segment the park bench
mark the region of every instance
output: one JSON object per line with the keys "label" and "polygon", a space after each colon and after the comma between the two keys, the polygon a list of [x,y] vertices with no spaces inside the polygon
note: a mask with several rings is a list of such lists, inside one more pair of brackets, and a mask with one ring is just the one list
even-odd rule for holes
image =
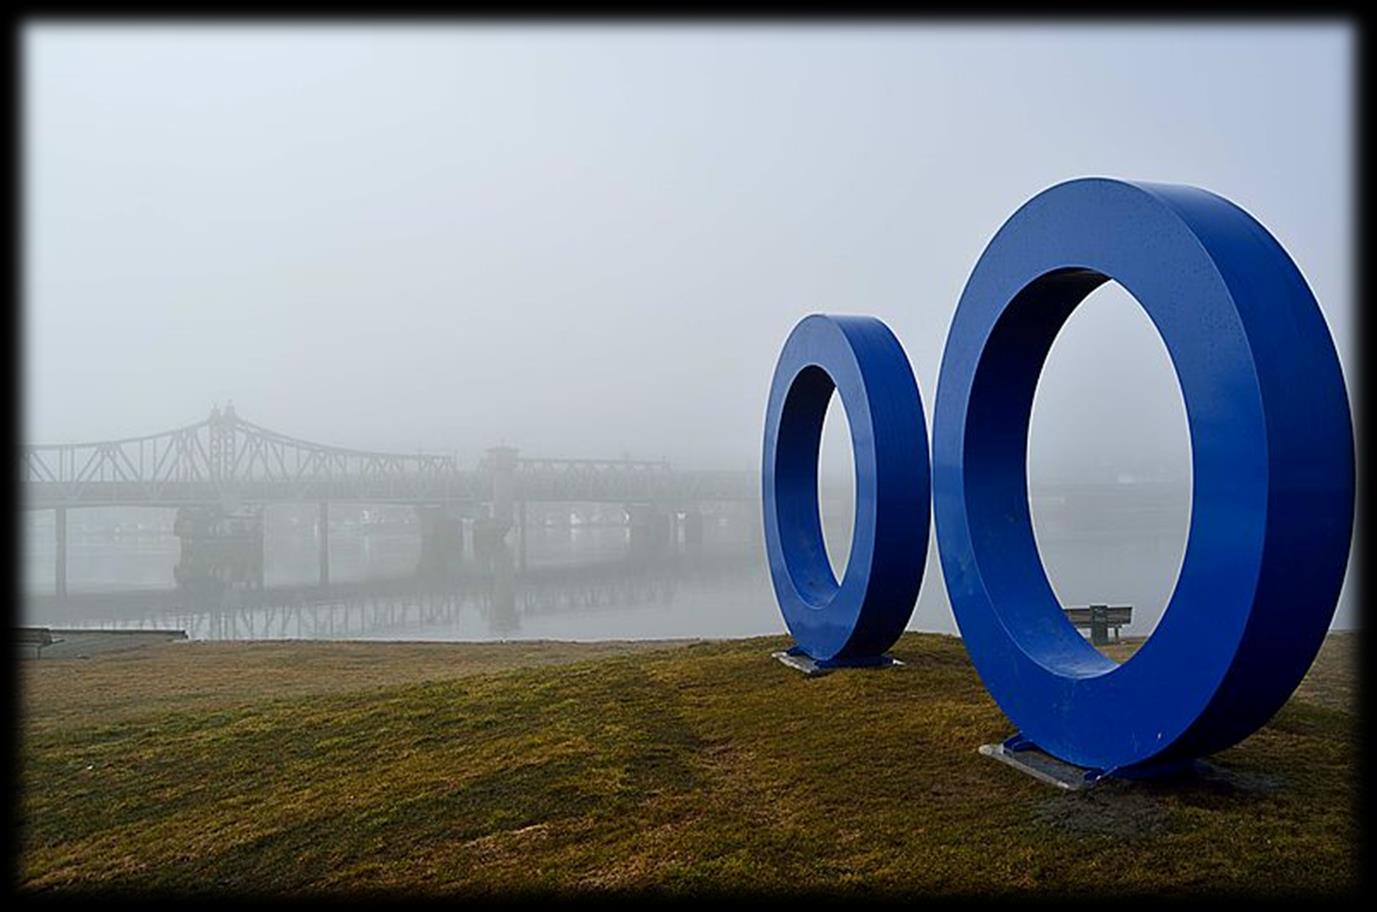
{"label": "park bench", "polygon": [[41,653],[42,648],[57,642],[62,642],[61,638],[54,638],[49,628],[20,627],[16,631],[17,643],[22,647],[32,646],[35,650],[34,656],[38,657]]}
{"label": "park bench", "polygon": [[1110,644],[1109,629],[1113,630],[1113,642],[1120,640],[1120,627],[1131,623],[1132,606],[1089,605],[1064,608],[1067,619],[1077,628],[1089,628],[1091,633],[1091,643],[1096,646]]}

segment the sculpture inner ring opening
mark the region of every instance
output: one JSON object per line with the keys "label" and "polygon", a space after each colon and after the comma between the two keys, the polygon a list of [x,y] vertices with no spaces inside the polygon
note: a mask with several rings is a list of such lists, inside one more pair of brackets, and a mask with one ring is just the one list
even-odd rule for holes
{"label": "sculpture inner ring opening", "polygon": [[[1026,285],[1005,308],[988,337],[974,375],[965,432],[968,478],[965,493],[977,555],[998,553],[1006,574],[1012,570],[1028,581],[1022,599],[998,603],[1007,629],[1024,651],[1051,671],[1081,677],[1111,672],[1120,665],[1099,652],[1068,621],[1052,589],[1033,532],[1027,485],[1028,438],[1035,390],[1050,348],[1070,315],[1089,294],[1112,278],[1090,268],[1062,268],[1043,274]],[[978,522],[980,518],[998,516],[999,522]]]}
{"label": "sculpture inner ring opening", "polygon": [[790,530],[793,545],[783,550],[793,584],[809,608],[824,609],[835,596],[840,586],[827,556],[821,524],[818,485],[819,456],[823,424],[835,386],[833,379],[822,366],[808,365],[796,375],[785,400],[780,420],[779,441],[776,453],[775,480],[776,507],[781,528]]}

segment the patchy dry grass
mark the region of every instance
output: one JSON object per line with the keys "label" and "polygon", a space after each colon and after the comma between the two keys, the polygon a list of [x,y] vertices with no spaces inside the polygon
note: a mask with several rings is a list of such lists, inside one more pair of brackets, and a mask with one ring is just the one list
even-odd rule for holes
{"label": "patchy dry grass", "polygon": [[246,707],[270,698],[306,698],[332,693],[359,692],[410,683],[433,682],[504,669],[553,665],[690,644],[689,640],[572,642],[535,640],[493,643],[393,642],[280,640],[253,642],[171,642],[123,652],[96,655],[89,659],[44,659],[24,663],[28,726],[39,731],[97,720],[108,723],[173,709]]}
{"label": "patchy dry grass", "polygon": [[1357,882],[1351,643],[1327,648],[1311,680],[1264,730],[1213,760],[1225,775],[1175,784],[1107,783],[1083,793],[1061,793],[977,754],[975,747],[1010,732],[954,637],[907,633],[894,652],[906,666],[807,679],[768,658],[781,637],[668,647],[517,643],[484,647],[436,644],[170,644],[116,657],[25,662],[20,880],[25,890],[282,894],[583,892],[608,890],[917,893],[1254,892],[1273,895],[1351,890]]}

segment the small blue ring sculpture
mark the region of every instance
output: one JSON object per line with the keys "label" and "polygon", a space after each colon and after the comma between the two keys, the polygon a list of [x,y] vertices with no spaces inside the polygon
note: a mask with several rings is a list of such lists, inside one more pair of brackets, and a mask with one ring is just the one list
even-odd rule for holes
{"label": "small blue ring sculpture", "polygon": [[[794,327],[783,348],[773,378],[766,415],[762,471],[765,539],[774,590],[789,630],[801,651],[822,663],[843,664],[877,658],[902,634],[912,612],[922,580],[930,520],[930,485],[927,435],[918,388],[903,348],[885,324],[872,317],[811,315]],[[818,505],[818,453],[824,419],[834,388],[844,404],[853,447],[856,485],[856,517],[847,567],[840,584],[831,570],[823,540]]]}
{"label": "small blue ring sculpture", "polygon": [[[1257,730],[1285,702],[1311,665],[1330,624],[1346,566],[1353,521],[1354,464],[1352,427],[1340,365],[1324,319],[1302,275],[1277,241],[1242,208],[1198,188],[1085,178],[1054,186],[1029,200],[998,231],[979,260],[960,299],[944,351],[933,418],[933,484],[936,527],[946,586],[967,649],[986,687],[1026,740],[1070,763],[1121,775],[1150,774],[1230,746]],[[1138,298],[1166,344],[1179,379],[1189,424],[1194,480],[1188,541],[1176,588],[1155,633],[1121,666],[1101,655],[1066,621],[1041,564],[1030,523],[1026,463],[1029,418],[1035,387],[1050,344],[1084,296],[1112,278]]]}

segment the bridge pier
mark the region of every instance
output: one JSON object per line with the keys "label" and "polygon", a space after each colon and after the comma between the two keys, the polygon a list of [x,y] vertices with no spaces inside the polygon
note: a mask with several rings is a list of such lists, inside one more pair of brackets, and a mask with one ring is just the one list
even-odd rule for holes
{"label": "bridge pier", "polygon": [[629,531],[628,556],[634,559],[647,557],[664,550],[670,542],[671,521],[668,516],[653,504],[642,503],[627,505]]}
{"label": "bridge pier", "polygon": [[510,518],[504,521],[498,519],[491,515],[491,505],[487,505],[482,514],[474,519],[472,526],[473,549],[475,562],[485,570],[491,570],[498,552],[511,547],[506,538],[511,530],[512,523]]}
{"label": "bridge pier", "polygon": [[67,592],[67,507],[55,507],[56,556],[55,563],[55,592],[58,599],[66,599]]}
{"label": "bridge pier", "polygon": [[520,617],[516,605],[513,565],[513,557],[510,547],[503,544],[493,556],[493,575],[491,579],[489,629],[491,633],[504,636],[520,629]]}
{"label": "bridge pier", "polygon": [[[488,449],[487,468],[490,484],[490,496],[486,515],[475,520],[473,533],[475,556],[482,565],[490,569],[499,550],[507,547],[506,537],[516,520],[515,477],[518,449],[499,445]],[[511,560],[509,551],[506,559]]]}
{"label": "bridge pier", "polygon": [[418,571],[425,573],[444,572],[460,562],[463,553],[464,541],[461,519],[443,505],[426,504],[415,507],[420,528],[421,542],[420,557]]}
{"label": "bridge pier", "polygon": [[500,446],[488,449],[491,478],[491,492],[492,518],[505,529],[509,529],[514,522],[515,490],[515,472],[519,450],[511,447]]}
{"label": "bridge pier", "polygon": [[242,588],[262,590],[264,582],[264,534],[262,509],[257,507],[231,513],[219,505],[191,505],[178,508],[173,530],[180,542],[180,555],[174,574],[178,588],[202,594],[219,594]]}
{"label": "bridge pier", "polygon": [[326,586],[329,582],[329,506],[328,501],[320,501],[318,508],[317,532],[319,556],[319,585]]}

